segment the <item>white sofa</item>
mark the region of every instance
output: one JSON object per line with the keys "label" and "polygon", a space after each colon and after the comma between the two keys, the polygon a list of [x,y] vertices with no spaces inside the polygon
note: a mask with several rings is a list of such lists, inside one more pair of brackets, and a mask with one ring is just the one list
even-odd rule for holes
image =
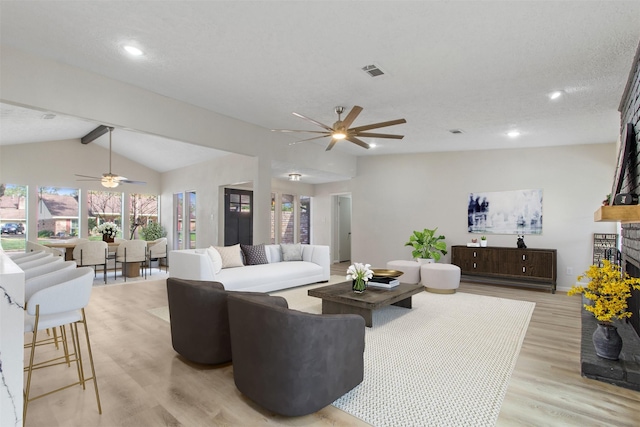
{"label": "white sofa", "polygon": [[222,283],[226,290],[236,290],[260,292],[269,292],[309,284],[328,281],[330,274],[330,261],[329,246],[317,245],[302,245],[302,261],[282,261],[282,254],[280,245],[264,245],[268,264],[248,265],[237,267],[224,268],[216,273],[213,261],[205,249],[172,250],[169,254],[169,276],[184,279],[196,280],[217,281]]}

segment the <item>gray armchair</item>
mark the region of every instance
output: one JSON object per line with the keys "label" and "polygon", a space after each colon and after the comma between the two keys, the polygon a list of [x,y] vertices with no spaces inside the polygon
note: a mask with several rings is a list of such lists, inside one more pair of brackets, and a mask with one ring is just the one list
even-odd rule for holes
{"label": "gray armchair", "polygon": [[[227,304],[227,296],[230,292],[224,290],[224,286],[218,282],[178,279],[180,278],[167,278],[167,287],[172,343],[174,350],[186,359],[196,363],[205,364],[219,364],[231,361],[231,350]],[[264,293],[240,293],[253,295],[257,298],[276,299]]]}
{"label": "gray armchair", "polygon": [[281,298],[270,303],[231,292],[227,300],[229,315],[235,384],[242,393],[261,406],[280,415],[291,416],[301,416],[315,412],[330,404],[362,382],[364,365],[363,358],[364,350],[365,322],[361,316],[349,314],[325,315],[310,314],[288,309],[286,301]]}

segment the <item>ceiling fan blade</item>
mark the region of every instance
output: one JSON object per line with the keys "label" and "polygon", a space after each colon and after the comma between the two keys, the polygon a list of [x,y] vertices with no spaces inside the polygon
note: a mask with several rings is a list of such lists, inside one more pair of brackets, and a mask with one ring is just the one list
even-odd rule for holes
{"label": "ceiling fan blade", "polygon": [[330,142],[325,151],[328,151],[332,149],[335,144],[336,144],[338,140],[334,138],[332,138]]}
{"label": "ceiling fan blade", "polygon": [[298,113],[293,112],[292,114],[303,119],[315,124],[327,130],[328,131],[332,131],[334,130],[330,127],[317,121],[307,117]]}
{"label": "ceiling fan blade", "polygon": [[350,111],[343,121],[342,120],[344,128],[349,128],[349,127],[363,110],[363,108],[359,106],[354,106]]}
{"label": "ceiling fan blade", "polygon": [[327,132],[326,131],[322,131],[302,130],[298,130],[280,129],[271,129],[271,131],[276,132],[282,132],[291,133],[296,132],[315,133],[320,133],[327,134]]}
{"label": "ceiling fan blade", "polygon": [[294,145],[300,143],[318,139],[324,138],[331,135],[330,134],[326,133],[325,133],[325,135],[319,136],[301,140],[294,142],[288,144],[290,145]]}
{"label": "ceiling fan blade", "polygon": [[102,180],[100,179],[95,179],[87,178],[85,179],[76,179],[76,181],[81,182],[85,181],[98,182]]}
{"label": "ceiling fan blade", "polygon": [[136,181],[125,179],[121,179],[117,181],[121,182],[119,183],[137,184],[146,184],[146,182],[140,181]]}
{"label": "ceiling fan blade", "polygon": [[368,149],[370,148],[369,144],[368,144],[361,140],[352,136],[347,136],[347,140],[360,146],[366,149]]}
{"label": "ceiling fan blade", "polygon": [[376,123],[348,129],[348,131],[353,132],[358,132],[365,131],[371,129],[373,129],[401,124],[406,123],[406,119],[396,119],[398,120],[394,120],[385,122]]}
{"label": "ceiling fan blade", "polygon": [[77,174],[75,174],[76,177],[87,178],[89,178],[95,180],[100,180],[103,178],[99,177],[89,176]]}
{"label": "ceiling fan blade", "polygon": [[385,134],[379,133],[358,132],[355,136],[364,137],[382,138],[399,139],[403,139],[404,135]]}

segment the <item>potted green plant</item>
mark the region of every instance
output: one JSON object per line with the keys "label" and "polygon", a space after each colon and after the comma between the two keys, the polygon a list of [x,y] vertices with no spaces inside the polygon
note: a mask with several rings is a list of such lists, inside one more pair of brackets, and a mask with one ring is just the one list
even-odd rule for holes
{"label": "potted green plant", "polygon": [[156,222],[148,222],[150,223],[146,226],[141,227],[140,231],[140,235],[143,240],[150,241],[156,240],[163,237],[166,237],[167,233],[163,226]]}
{"label": "potted green plant", "polygon": [[409,246],[413,248],[412,255],[418,262],[435,262],[440,260],[441,256],[447,254],[446,247],[446,243],[444,242],[445,236],[441,235],[436,235],[437,228],[432,230],[426,228],[422,231],[413,231],[413,233],[405,244],[405,246]]}
{"label": "potted green plant", "polygon": [[482,237],[481,235],[481,239],[480,243],[481,247],[486,247],[487,245],[487,237],[483,235]]}

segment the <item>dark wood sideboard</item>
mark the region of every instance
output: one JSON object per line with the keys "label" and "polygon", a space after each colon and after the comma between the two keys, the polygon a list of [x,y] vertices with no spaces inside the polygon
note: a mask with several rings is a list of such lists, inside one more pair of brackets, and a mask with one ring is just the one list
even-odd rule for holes
{"label": "dark wood sideboard", "polygon": [[503,247],[480,247],[452,246],[451,263],[460,267],[464,280],[482,283],[547,289],[555,294],[557,275],[557,249],[526,249]]}

